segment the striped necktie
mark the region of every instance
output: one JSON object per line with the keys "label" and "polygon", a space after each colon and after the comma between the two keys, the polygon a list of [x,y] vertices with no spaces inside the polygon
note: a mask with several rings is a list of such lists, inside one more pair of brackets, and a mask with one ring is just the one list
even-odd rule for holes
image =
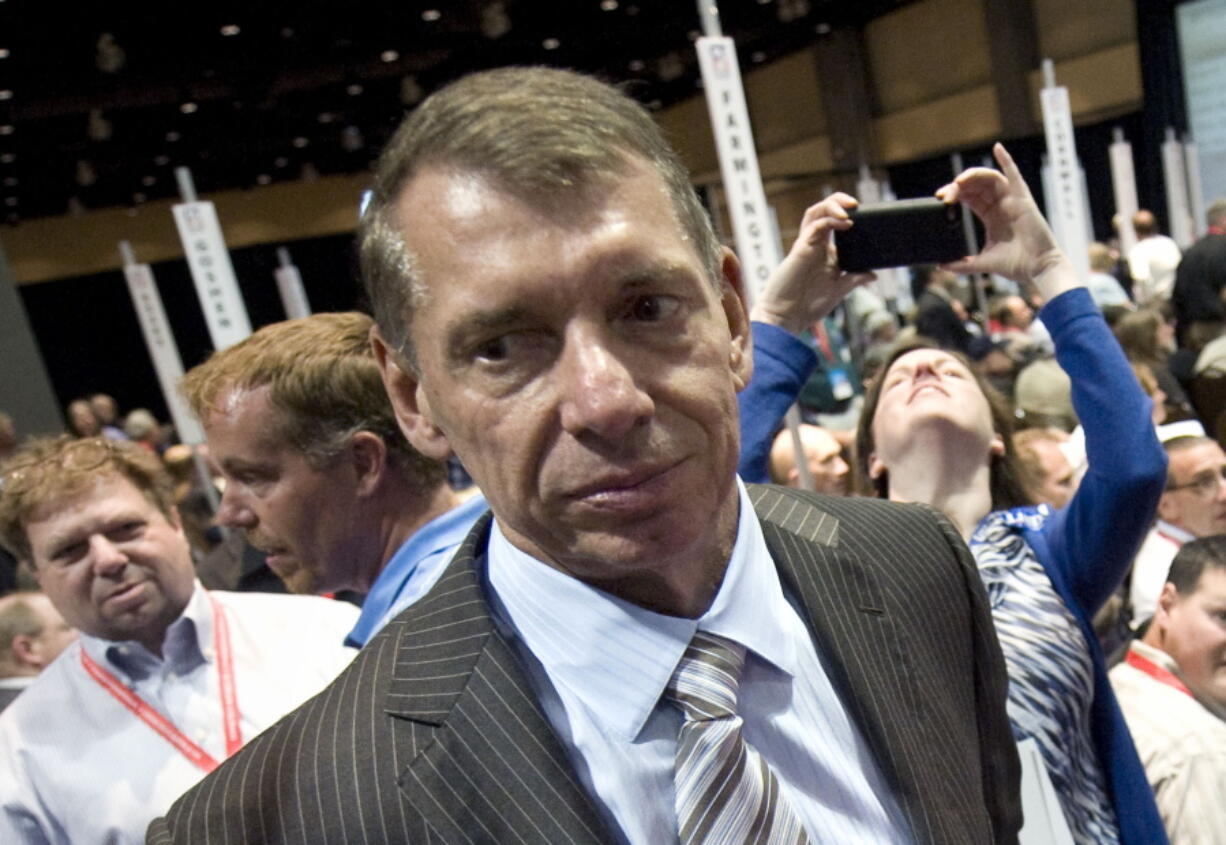
{"label": "striped necktie", "polygon": [[679,735],[674,771],[675,801],[682,845],[742,845],[750,843],[801,845],[809,840],[794,811],[780,791],[779,781],[756,750],[742,739],[742,719],[736,714],[738,686],[745,658],[745,646],[710,634],[697,632],[666,687],[665,698],[680,707],[685,717]]}

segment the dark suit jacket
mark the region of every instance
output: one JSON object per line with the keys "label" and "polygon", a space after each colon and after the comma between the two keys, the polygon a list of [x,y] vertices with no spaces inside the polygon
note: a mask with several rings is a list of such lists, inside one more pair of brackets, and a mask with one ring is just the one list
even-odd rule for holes
{"label": "dark suit jacket", "polygon": [[[489,527],[489,516],[478,523],[434,589],[378,634],[329,688],[269,729],[180,799],[150,827],[149,843],[453,842],[593,843],[614,841],[538,705],[515,654],[493,625],[481,576]],[[1018,763],[1005,708],[1006,676],[981,581],[967,550],[948,521],[928,508],[870,500],[821,497],[784,488],[750,487],[769,547],[787,589],[800,600],[825,666],[895,792],[919,843],[1014,842],[1021,822]]]}
{"label": "dark suit jacket", "polygon": [[931,290],[926,290],[916,302],[915,328],[917,333],[935,341],[943,348],[956,350],[965,354],[969,354],[971,335],[948,301]]}

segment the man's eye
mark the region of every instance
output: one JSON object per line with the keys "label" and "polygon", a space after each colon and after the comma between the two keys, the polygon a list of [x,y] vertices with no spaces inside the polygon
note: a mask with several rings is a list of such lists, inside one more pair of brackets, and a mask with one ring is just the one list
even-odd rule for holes
{"label": "man's eye", "polygon": [[140,535],[144,527],[144,523],[139,521],[129,521],[109,532],[109,538],[115,541],[119,541],[133,539]]}
{"label": "man's eye", "polygon": [[626,316],[633,320],[644,322],[656,322],[666,319],[676,313],[680,306],[679,300],[674,297],[658,295],[646,295],[633,298],[626,311]]}
{"label": "man's eye", "polygon": [[509,345],[505,335],[482,342],[473,349],[474,357],[487,361],[494,362],[505,361],[509,354]]}

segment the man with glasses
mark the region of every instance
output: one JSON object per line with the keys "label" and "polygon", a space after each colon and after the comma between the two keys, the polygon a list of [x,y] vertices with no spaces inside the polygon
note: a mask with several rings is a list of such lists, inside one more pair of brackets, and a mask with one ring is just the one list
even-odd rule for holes
{"label": "man with glasses", "polygon": [[187,541],[171,498],[171,483],[157,457],[136,445],[97,437],[80,440],[65,437],[30,441],[0,468],[0,542],[29,566],[55,609],[81,634],[0,717],[0,842],[142,842],[147,822],[243,744],[320,689],[348,663],[354,652],[338,645],[357,617],[352,606],[319,598],[208,592],[196,581]]}
{"label": "man with glasses", "polygon": [[1158,519],[1139,550],[1132,570],[1130,596],[1134,625],[1139,626],[1152,617],[1174,556],[1186,541],[1226,532],[1226,486],[1222,482],[1226,467],[1226,455],[1216,441],[1201,434],[1176,436],[1163,442],[1169,461],[1166,488],[1158,503]]}

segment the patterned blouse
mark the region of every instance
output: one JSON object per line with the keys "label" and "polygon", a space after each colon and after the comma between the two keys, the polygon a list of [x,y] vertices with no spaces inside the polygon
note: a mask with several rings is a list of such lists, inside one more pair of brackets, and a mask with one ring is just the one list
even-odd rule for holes
{"label": "patterned blouse", "polygon": [[1094,692],[1093,663],[1084,635],[1017,526],[1009,524],[1009,511],[991,513],[981,521],[968,543],[986,588],[1009,679],[1008,711],[1016,739],[1035,739],[1075,840],[1079,843],[1118,843],[1118,825],[1091,737],[1090,715]]}

